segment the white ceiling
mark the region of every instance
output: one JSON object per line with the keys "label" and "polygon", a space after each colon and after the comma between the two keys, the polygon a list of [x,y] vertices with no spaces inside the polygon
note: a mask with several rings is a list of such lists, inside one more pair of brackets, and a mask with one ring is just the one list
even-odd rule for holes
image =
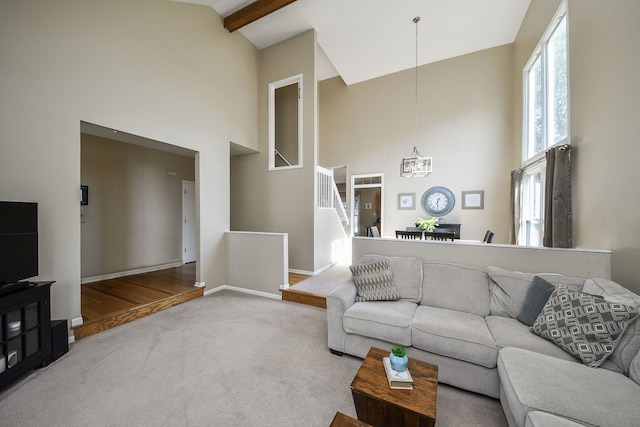
{"label": "white ceiling", "polygon": [[[311,29],[316,29],[318,43],[326,55],[318,59],[318,75],[320,80],[340,75],[346,84],[353,84],[414,67],[416,51],[416,29],[413,19],[416,15],[421,17],[418,29],[418,63],[422,65],[510,43],[514,41],[531,0],[298,0],[293,3],[269,15],[238,30],[257,48],[262,49]],[[175,0],[211,6],[218,14],[225,17],[254,1],[243,0]]]}

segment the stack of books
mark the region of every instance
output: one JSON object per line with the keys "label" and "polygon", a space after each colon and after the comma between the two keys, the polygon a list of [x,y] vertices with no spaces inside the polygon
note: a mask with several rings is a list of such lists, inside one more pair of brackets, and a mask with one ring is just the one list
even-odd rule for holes
{"label": "stack of books", "polygon": [[413,389],[413,381],[408,369],[402,372],[395,371],[391,366],[389,357],[383,357],[383,363],[387,377],[390,388],[395,389]]}

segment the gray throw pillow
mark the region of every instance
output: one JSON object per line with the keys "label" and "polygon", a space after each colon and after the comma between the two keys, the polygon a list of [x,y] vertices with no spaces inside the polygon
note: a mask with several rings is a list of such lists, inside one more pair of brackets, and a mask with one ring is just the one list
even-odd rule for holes
{"label": "gray throw pillow", "polygon": [[392,281],[392,274],[387,260],[370,263],[354,265],[349,267],[352,273],[357,292],[356,301],[360,302],[365,301],[379,301],[398,300],[400,296],[398,290]]}
{"label": "gray throw pillow", "polygon": [[606,301],[602,298],[569,289],[563,285],[558,285],[549,298],[542,311],[531,329],[536,334],[554,343],[583,362],[586,366],[599,367],[614,350],[621,336],[629,324],[635,320],[640,313],[638,309],[619,303]]}
{"label": "gray throw pillow", "polygon": [[527,291],[523,305],[523,306],[517,317],[519,321],[531,327],[535,322],[550,296],[555,289],[555,286],[539,276],[535,276]]}

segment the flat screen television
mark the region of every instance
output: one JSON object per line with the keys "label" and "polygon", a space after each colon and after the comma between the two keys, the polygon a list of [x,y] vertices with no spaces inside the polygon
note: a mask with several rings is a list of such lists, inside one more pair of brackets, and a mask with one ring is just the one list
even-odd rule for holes
{"label": "flat screen television", "polygon": [[29,202],[16,202],[0,201],[0,286],[14,283],[37,276],[39,272],[38,245],[38,204]]}

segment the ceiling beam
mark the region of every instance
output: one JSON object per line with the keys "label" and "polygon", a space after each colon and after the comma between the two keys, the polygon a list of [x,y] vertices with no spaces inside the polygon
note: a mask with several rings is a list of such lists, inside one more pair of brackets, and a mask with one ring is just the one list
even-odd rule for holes
{"label": "ceiling beam", "polygon": [[296,1],[297,0],[258,0],[235,12],[224,19],[224,26],[229,32],[233,32],[243,27],[288,5]]}

